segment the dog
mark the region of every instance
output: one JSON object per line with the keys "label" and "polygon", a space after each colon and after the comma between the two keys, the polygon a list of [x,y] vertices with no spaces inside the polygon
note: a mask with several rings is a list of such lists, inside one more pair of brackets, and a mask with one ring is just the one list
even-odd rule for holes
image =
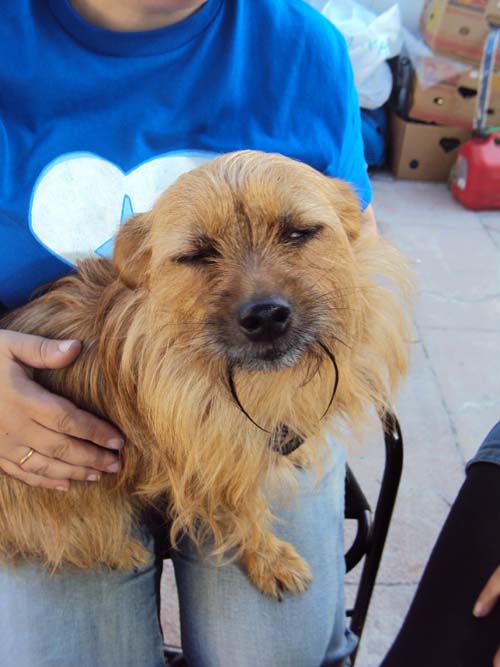
{"label": "dog", "polygon": [[59,339],[80,339],[84,348],[73,366],[64,369],[35,371],[35,379],[48,389],[115,423],[126,437],[120,474],[105,476],[96,484],[73,481],[67,494],[27,486],[10,476],[0,475],[0,562],[11,563],[22,557],[36,557],[53,571],[66,564],[81,568],[109,567],[128,570],[145,562],[149,555],[133,532],[145,507],[164,503],[173,547],[187,534],[199,548],[220,558],[226,554],[239,559],[254,586],[276,599],[285,591],[302,593],[311,581],[310,568],[294,547],[273,535],[271,503],[276,491],[294,487],[296,468],[324,460],[326,429],[342,421],[360,428],[374,408],[381,415],[392,403],[396,389],[408,366],[410,269],[401,254],[378,235],[363,233],[359,201],[347,183],[324,176],[310,166],[276,154],[242,151],[221,156],[185,174],[166,190],[152,210],[129,219],[118,232],[112,260],[91,258],[83,260],[74,274],[56,281],[40,296],[2,319],[0,327]]}

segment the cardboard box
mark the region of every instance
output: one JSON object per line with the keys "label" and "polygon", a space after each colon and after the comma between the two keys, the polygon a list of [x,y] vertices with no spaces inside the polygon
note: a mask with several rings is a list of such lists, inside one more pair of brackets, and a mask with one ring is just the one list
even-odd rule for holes
{"label": "cardboard box", "polygon": [[[425,40],[434,52],[474,64],[479,64],[482,58],[484,44],[489,31],[488,23],[486,18],[489,14],[500,15],[500,0],[426,0],[421,17],[421,30]],[[500,69],[500,54],[497,54],[496,67]]]}
{"label": "cardboard box", "polygon": [[[477,99],[479,87],[479,69],[472,69],[450,80],[446,80],[429,87],[424,87],[419,83],[418,78],[414,77],[413,85],[408,110],[408,116],[413,119],[470,129],[476,111]],[[500,126],[500,72],[496,72],[492,79],[487,121],[489,126]]]}
{"label": "cardboard box", "polygon": [[447,181],[451,168],[455,162],[459,146],[471,136],[471,132],[463,128],[440,126],[405,120],[401,118],[393,112],[391,116],[391,131],[390,160],[391,168],[395,176],[399,178],[419,180],[442,181]]}

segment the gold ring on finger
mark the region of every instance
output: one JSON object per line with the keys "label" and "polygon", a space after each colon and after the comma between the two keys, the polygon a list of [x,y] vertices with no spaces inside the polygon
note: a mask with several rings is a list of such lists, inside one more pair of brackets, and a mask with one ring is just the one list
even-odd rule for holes
{"label": "gold ring on finger", "polygon": [[32,448],[30,448],[26,455],[24,455],[18,463],[18,466],[21,466],[31,457],[35,450]]}

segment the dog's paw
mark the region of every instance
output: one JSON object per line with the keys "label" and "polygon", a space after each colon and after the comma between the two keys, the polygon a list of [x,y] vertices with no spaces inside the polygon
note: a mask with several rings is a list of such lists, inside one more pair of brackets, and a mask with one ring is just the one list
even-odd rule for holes
{"label": "dog's paw", "polygon": [[257,553],[245,554],[244,563],[248,575],[253,584],[263,593],[281,601],[285,592],[296,593],[302,593],[306,591],[312,579],[311,571],[307,563],[290,544],[277,540],[270,550]]}

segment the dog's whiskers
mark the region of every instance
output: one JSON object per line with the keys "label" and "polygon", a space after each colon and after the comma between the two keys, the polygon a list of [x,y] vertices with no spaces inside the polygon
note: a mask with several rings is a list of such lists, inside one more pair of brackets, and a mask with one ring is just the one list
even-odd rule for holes
{"label": "dog's whiskers", "polygon": [[[129,334],[111,335],[105,334],[102,338],[103,341],[112,341],[126,340],[129,336]],[[182,333],[188,333],[186,334],[195,333],[199,333],[201,329],[186,329],[184,326],[182,329]],[[91,343],[87,342],[87,346]]]}
{"label": "dog's whiskers", "polygon": [[[327,302],[326,306],[332,310],[337,311],[348,311],[356,313],[357,312],[361,312],[361,309],[357,308],[343,307],[336,306],[335,304],[328,304]],[[313,297],[312,301],[317,300],[318,302],[322,299],[323,295],[320,295],[316,297]],[[319,303],[317,304],[323,307],[324,307],[324,303]]]}
{"label": "dog's whiskers", "polygon": [[309,354],[312,359],[316,361],[316,366],[312,370],[312,372],[307,372],[308,370],[306,367],[306,375],[305,380],[298,387],[302,388],[308,385],[313,379],[318,372],[321,366],[322,360],[321,356],[312,350],[309,350]]}
{"label": "dog's whiskers", "polygon": [[334,335],[330,336],[336,341],[340,343],[349,349],[352,349],[352,346],[347,343],[339,337]]}
{"label": "dog's whiskers", "polygon": [[378,285],[374,286],[366,286],[360,285],[362,286],[355,286],[344,288],[335,288],[317,296],[322,298],[329,295],[334,294],[338,294],[340,295],[359,290],[359,291],[368,290],[377,290],[382,288]]}
{"label": "dog's whiskers", "polygon": [[176,340],[175,346],[175,350],[179,351],[186,350],[192,351],[198,348],[202,345],[206,346],[208,344],[212,342],[212,338],[209,334],[205,332],[201,332],[198,336],[189,338],[181,342]]}

